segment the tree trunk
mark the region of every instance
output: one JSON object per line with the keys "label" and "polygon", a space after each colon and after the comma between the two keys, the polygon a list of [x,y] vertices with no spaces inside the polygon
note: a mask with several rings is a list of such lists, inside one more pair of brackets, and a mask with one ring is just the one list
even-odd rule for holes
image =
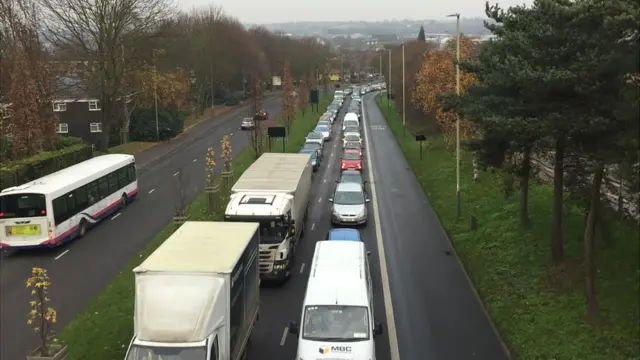
{"label": "tree trunk", "polygon": [[593,180],[590,198],[590,208],[585,226],[584,239],[584,250],[585,284],[585,291],[587,306],[587,314],[590,321],[595,321],[598,315],[598,311],[595,282],[596,275],[595,252],[595,232],[598,215],[600,196],[600,191],[604,169],[604,162],[598,162]]}
{"label": "tree trunk", "polygon": [[520,169],[520,190],[519,213],[519,217],[521,226],[527,227],[530,223],[528,211],[529,179],[530,181],[531,167],[531,147],[526,147],[524,150],[522,163]]}
{"label": "tree trunk", "polygon": [[554,194],[552,212],[552,237],[551,241],[552,263],[558,263],[564,260],[564,253],[563,218],[563,202],[564,190],[563,186],[564,182],[564,153],[565,151],[564,140],[561,136],[556,142],[555,148],[554,167]]}

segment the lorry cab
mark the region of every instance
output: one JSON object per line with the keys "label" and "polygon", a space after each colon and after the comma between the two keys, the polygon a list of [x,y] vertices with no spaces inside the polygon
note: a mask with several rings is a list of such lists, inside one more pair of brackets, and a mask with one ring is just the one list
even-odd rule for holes
{"label": "lorry cab", "polygon": [[292,322],[289,327],[290,333],[298,336],[298,343],[296,360],[317,359],[373,360],[376,358],[374,337],[382,333],[382,325],[374,321],[373,297],[372,284],[369,269],[368,255],[363,242],[351,241],[317,241],[302,309],[300,323]]}

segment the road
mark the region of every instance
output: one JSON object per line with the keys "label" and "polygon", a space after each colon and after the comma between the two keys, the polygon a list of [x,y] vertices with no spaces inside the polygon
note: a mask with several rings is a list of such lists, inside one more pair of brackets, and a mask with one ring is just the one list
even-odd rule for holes
{"label": "road", "polygon": [[[268,359],[295,359],[297,338],[289,334],[287,326],[291,320],[299,323],[303,300],[316,241],[324,240],[331,227],[330,216],[330,203],[326,200],[332,196],[340,173],[341,135],[341,118],[344,114],[345,104],[339,118],[332,128],[332,140],[326,143],[324,151],[324,159],[321,167],[314,175],[309,215],[304,236],[295,259],[295,270],[288,282],[281,286],[265,286],[261,288],[260,319],[253,333],[249,355],[251,360]],[[383,335],[376,337],[376,360],[390,360],[389,342],[386,329],[386,315],[381,280],[381,275],[375,233],[375,220],[370,216],[367,226],[360,229],[362,237],[371,253],[369,257],[374,293],[374,316],[376,322],[383,322],[385,329]]]}
{"label": "road", "polygon": [[[62,328],[69,322],[97,296],[116,274],[137,255],[172,218],[175,208],[179,201],[176,179],[181,171],[187,201],[191,201],[203,188],[205,179],[204,172],[206,151],[209,146],[219,149],[222,136],[231,134],[231,141],[234,151],[238,152],[249,144],[248,136],[239,130],[241,118],[247,113],[247,107],[231,110],[214,120],[200,123],[182,137],[154,147],[136,156],[139,169],[138,178],[139,194],[137,200],[120,213],[114,215],[89,232],[85,238],[53,251],[6,254],[0,255],[0,359],[23,359],[29,350],[35,349],[36,341],[35,333],[26,324],[29,298],[24,283],[33,266],[47,268],[53,283],[51,291],[52,304],[58,311],[58,328]],[[269,113],[274,114],[280,110],[282,100],[275,98],[265,99],[265,107]]]}
{"label": "road", "polygon": [[365,137],[369,166],[375,180],[371,183],[374,210],[381,220],[381,238],[376,239],[382,243],[388,266],[387,271],[397,335],[397,346],[401,360],[465,360],[469,359],[490,360],[508,359],[505,349],[478,297],[432,207],[405,159],[393,135],[375,102],[374,95],[366,95],[364,99],[364,113]]}

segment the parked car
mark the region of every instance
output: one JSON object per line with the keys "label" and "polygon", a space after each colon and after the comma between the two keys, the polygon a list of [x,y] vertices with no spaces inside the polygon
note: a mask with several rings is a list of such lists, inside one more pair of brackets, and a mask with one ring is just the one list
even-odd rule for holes
{"label": "parked car", "polygon": [[306,149],[304,148],[299,151],[299,153],[306,154],[310,154],[311,158],[311,163],[314,172],[318,170],[321,164],[321,162],[322,158],[320,154],[320,150],[316,149]]}
{"label": "parked car", "polygon": [[350,133],[345,133],[343,137],[343,148],[346,147],[346,143],[349,142],[359,142],[361,145],[362,147],[363,140],[362,142],[362,138],[359,133],[353,132],[348,132]]}
{"label": "parked car", "polygon": [[313,131],[308,134],[306,138],[305,143],[311,143],[315,142],[318,143],[323,146],[325,139],[324,141],[324,136],[322,133]]}
{"label": "parked car", "polygon": [[312,143],[306,142],[302,147],[300,151],[306,151],[317,150],[319,154],[319,159],[321,163],[323,159],[323,144],[322,144],[315,142],[310,142]]}
{"label": "parked car", "polygon": [[322,134],[324,138],[324,141],[327,141],[331,139],[331,131],[329,127],[328,126],[318,125],[315,129],[314,131]]}

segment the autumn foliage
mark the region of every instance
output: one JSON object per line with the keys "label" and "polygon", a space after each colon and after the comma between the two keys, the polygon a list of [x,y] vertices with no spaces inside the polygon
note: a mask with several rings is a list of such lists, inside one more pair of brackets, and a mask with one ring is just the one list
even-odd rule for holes
{"label": "autumn foliage", "polygon": [[132,72],[137,93],[138,101],[141,106],[150,108],[154,106],[155,98],[153,97],[157,94],[158,106],[162,108],[175,108],[179,109],[185,106],[187,102],[189,90],[188,77],[187,72],[179,68],[174,71],[168,72],[162,72],[151,66],[146,64]]}
{"label": "autumn foliage", "polygon": [[297,94],[298,92],[298,107],[302,112],[304,116],[305,112],[309,106],[309,93],[310,89],[309,89],[307,81],[303,80],[302,79],[299,83],[298,89]]}
{"label": "autumn foliage", "polygon": [[221,157],[223,161],[223,165],[224,171],[229,172],[232,170],[232,149],[230,141],[230,137],[226,134],[221,141]]}
{"label": "autumn foliage", "polygon": [[30,309],[28,315],[27,324],[33,328],[39,338],[40,352],[40,356],[50,356],[51,346],[53,339],[53,331],[52,327],[57,321],[57,311],[50,305],[49,290],[51,282],[46,269],[33,267],[29,278],[25,282],[26,288],[30,290],[30,294],[32,298],[29,302]]}
{"label": "autumn foliage", "polygon": [[[431,51],[425,58],[416,76],[413,86],[412,103],[427,115],[435,113],[436,119],[444,134],[445,140],[448,146],[454,145],[456,138],[456,124],[457,114],[451,111],[446,112],[441,109],[437,101],[437,96],[442,93],[456,92],[456,67],[455,62],[456,56],[455,47],[449,47],[444,50]],[[472,39],[462,36],[460,44],[460,56],[462,60],[471,58],[476,50]],[[475,130],[471,122],[460,119],[460,136],[462,140],[471,138],[475,136]],[[471,84],[477,81],[473,75],[461,71],[460,78],[460,88],[462,93]]]}
{"label": "autumn foliage", "polygon": [[292,81],[289,62],[285,61],[284,69],[283,84],[283,96],[281,116],[283,120],[285,127],[287,128],[287,132],[289,132],[295,118],[296,112],[296,96]]}

